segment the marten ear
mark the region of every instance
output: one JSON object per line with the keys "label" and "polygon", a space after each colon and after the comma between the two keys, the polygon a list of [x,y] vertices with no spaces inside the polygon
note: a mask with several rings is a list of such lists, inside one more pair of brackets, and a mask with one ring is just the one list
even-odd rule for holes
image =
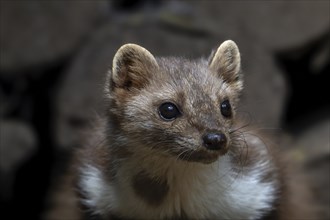
{"label": "marten ear", "polygon": [[241,89],[242,85],[242,81],[240,71],[241,62],[240,59],[240,55],[239,50],[237,46],[233,41],[229,40],[227,40],[220,45],[216,52],[214,52],[211,56],[209,60],[209,67],[212,72],[214,72],[226,82],[233,85],[234,84],[239,89]]}
{"label": "marten ear", "polygon": [[125,44],[117,51],[115,55],[113,60],[112,73],[110,81],[110,89],[116,88],[120,88],[128,90],[135,89],[139,89],[144,87],[148,82],[152,73],[158,66],[157,62],[152,54],[144,48],[138,45],[134,44]]}

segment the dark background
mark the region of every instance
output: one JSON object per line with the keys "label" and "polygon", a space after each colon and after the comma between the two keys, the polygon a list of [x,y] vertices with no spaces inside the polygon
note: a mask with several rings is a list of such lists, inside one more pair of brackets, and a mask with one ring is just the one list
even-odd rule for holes
{"label": "dark background", "polygon": [[156,56],[185,56],[193,59],[202,56],[207,57],[223,40],[232,39],[237,43],[241,51],[245,86],[240,113],[254,124],[258,124],[263,130],[276,133],[282,146],[295,162],[299,164],[311,180],[311,189],[321,207],[323,219],[329,219],[329,172],[330,157],[329,136],[329,50],[330,45],[329,10],[329,1],[179,1],[143,0],[93,1],[83,0],[65,1],[59,0],[35,1],[1,0],[0,11],[0,62],[0,192],[4,219],[42,219],[48,216],[47,211],[52,205],[52,192],[58,183],[58,179],[64,172],[73,148],[79,145],[80,130],[89,127],[101,106],[103,77],[110,67],[114,53],[124,43],[136,43],[146,48]]}

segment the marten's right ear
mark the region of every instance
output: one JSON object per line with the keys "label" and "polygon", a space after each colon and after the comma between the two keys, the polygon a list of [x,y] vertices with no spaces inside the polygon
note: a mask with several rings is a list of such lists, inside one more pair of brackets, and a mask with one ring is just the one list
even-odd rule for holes
{"label": "marten's right ear", "polygon": [[211,59],[209,61],[209,68],[218,76],[223,79],[223,81],[231,85],[239,91],[242,89],[243,82],[242,77],[240,73],[240,69],[241,63],[239,50],[236,44],[232,40],[227,40],[220,45],[216,52],[211,55]]}
{"label": "marten's right ear", "polygon": [[114,57],[113,61],[112,72],[110,82],[110,90],[117,88],[121,88],[126,90],[139,89],[143,88],[148,82],[152,73],[158,68],[157,62],[153,55],[147,50],[139,45],[133,44],[125,44],[117,51]]}

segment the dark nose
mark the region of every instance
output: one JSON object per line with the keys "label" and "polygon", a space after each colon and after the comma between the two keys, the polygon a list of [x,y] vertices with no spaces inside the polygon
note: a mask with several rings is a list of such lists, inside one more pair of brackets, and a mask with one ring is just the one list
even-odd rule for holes
{"label": "dark nose", "polygon": [[220,150],[226,145],[227,139],[225,135],[221,133],[208,133],[203,136],[203,143],[206,148],[210,150]]}

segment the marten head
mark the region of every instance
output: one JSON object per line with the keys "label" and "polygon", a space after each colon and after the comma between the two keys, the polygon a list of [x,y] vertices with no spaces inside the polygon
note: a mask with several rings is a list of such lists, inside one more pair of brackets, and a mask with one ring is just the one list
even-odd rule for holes
{"label": "marten head", "polygon": [[240,73],[240,54],[236,44],[229,40],[221,44],[217,50],[210,56],[209,60],[203,59],[192,61],[182,58],[156,58],[148,51],[140,46],[133,44],[126,44],[119,49],[114,57],[112,71],[107,79],[106,92],[110,103],[107,114],[113,126],[112,133],[115,137],[116,147],[122,148],[131,153],[140,152],[148,152],[148,155],[162,155],[188,161],[207,163],[215,161],[218,157],[227,153],[231,144],[231,131],[235,118],[235,111],[243,83]]}

